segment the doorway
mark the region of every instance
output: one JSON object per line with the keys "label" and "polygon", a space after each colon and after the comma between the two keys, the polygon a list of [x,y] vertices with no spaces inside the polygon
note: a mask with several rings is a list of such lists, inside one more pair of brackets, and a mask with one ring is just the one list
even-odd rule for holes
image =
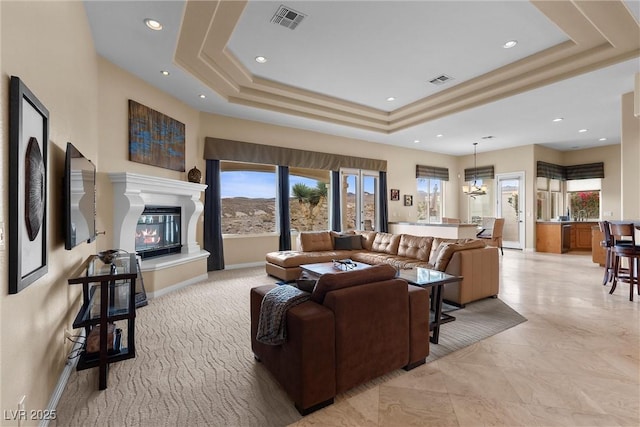
{"label": "doorway", "polygon": [[525,246],[525,222],[526,218],[525,199],[525,176],[524,172],[513,172],[515,173],[496,174],[496,216],[505,218],[503,233],[503,248],[523,249]]}

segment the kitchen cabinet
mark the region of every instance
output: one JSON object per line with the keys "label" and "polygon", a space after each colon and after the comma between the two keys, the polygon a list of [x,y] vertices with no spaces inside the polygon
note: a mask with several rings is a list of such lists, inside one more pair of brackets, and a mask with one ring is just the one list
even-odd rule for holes
{"label": "kitchen cabinet", "polygon": [[591,251],[592,247],[592,226],[597,226],[597,222],[554,221],[536,222],[536,251],[562,254],[569,251]]}

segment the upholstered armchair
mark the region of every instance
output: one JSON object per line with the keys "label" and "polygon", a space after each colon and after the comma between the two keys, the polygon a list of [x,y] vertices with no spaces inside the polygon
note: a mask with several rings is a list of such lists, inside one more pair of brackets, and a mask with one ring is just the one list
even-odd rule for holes
{"label": "upholstered armchair", "polygon": [[503,231],[505,219],[503,218],[495,218],[491,231],[485,230],[477,235],[477,238],[484,239],[486,240],[488,245],[500,248],[501,253],[503,256]]}

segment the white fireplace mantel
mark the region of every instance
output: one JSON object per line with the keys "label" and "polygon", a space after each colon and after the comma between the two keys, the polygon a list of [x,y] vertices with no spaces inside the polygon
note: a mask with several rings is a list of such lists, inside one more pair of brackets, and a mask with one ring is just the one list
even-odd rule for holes
{"label": "white fireplace mantel", "polygon": [[179,206],[181,210],[181,239],[182,247],[181,254],[199,254],[203,252],[196,240],[196,234],[197,222],[203,210],[203,205],[200,199],[202,192],[208,187],[205,185],[158,177],[125,172],[109,174],[114,193],[114,248],[122,249],[132,253],[135,252],[135,238],[137,222],[146,205],[155,206]]}

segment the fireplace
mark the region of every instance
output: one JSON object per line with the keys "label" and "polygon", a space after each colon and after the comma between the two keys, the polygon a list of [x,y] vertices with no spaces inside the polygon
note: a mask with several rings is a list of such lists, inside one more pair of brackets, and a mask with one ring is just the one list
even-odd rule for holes
{"label": "fireplace", "polygon": [[135,250],[143,259],[175,253],[179,253],[181,249],[181,207],[146,206],[138,220],[135,235]]}
{"label": "fireplace", "polygon": [[[113,238],[112,247],[131,252],[138,252],[136,237],[138,226],[143,225],[140,217],[144,216],[144,227],[149,229],[148,216],[172,216],[172,213],[143,214],[146,207],[175,207],[179,209],[180,219],[166,220],[164,222],[179,224],[180,230],[179,236],[173,235],[170,240],[180,244],[175,247],[176,253],[143,259],[141,263],[141,268],[148,297],[152,298],[208,278],[206,260],[209,255],[207,251],[201,249],[196,239],[196,231],[203,211],[202,192],[208,187],[203,184],[127,172],[109,173],[113,189]],[[152,238],[146,245],[152,245]]]}

